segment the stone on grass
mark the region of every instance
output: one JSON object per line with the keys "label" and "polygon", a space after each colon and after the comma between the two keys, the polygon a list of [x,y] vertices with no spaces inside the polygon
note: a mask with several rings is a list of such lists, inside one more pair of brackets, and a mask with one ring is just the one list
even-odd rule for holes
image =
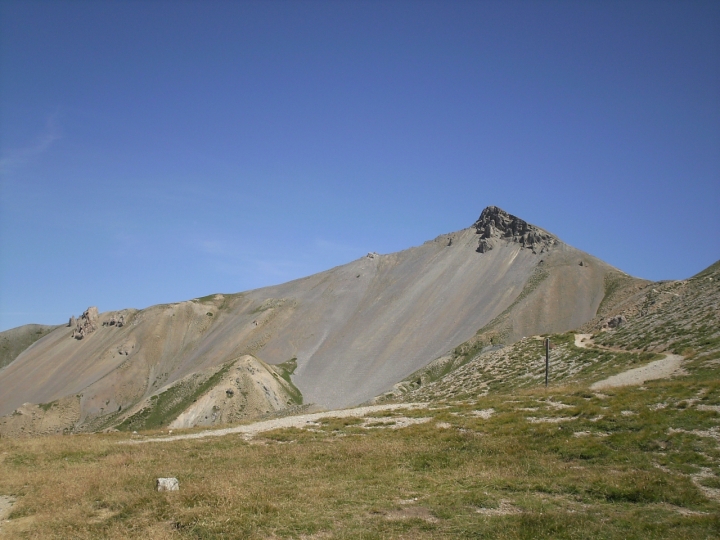
{"label": "stone on grass", "polygon": [[156,485],[157,491],[179,491],[179,483],[177,478],[157,478]]}

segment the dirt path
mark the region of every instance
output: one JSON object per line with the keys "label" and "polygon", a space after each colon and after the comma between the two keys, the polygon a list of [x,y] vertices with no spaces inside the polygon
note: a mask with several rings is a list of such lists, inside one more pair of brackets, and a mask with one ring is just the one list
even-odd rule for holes
{"label": "dirt path", "polygon": [[[670,377],[680,368],[683,358],[682,356],[673,354],[666,354],[664,358],[651,362],[647,365],[632,369],[593,383],[590,388],[594,390],[605,388],[640,385],[646,381]],[[592,334],[575,334],[574,341],[575,346],[579,348],[586,348],[590,345],[595,348],[617,352],[640,352],[607,347],[593,343],[592,338]]]}
{"label": "dirt path", "polygon": [[587,341],[591,340],[592,334],[575,334],[575,336],[574,343],[576,347],[581,348],[587,348],[587,343],[584,341],[589,340]]}
{"label": "dirt path", "polygon": [[644,366],[626,371],[594,383],[589,388],[595,390],[606,388],[640,385],[649,380],[668,378],[680,368],[683,358],[682,356],[673,354],[667,354],[665,358],[651,362]]}
{"label": "dirt path", "polygon": [[229,434],[244,434],[248,439],[259,433],[281,428],[300,427],[323,418],[333,417],[337,418],[354,417],[361,417],[374,412],[401,409],[425,408],[428,403],[409,403],[407,404],[399,404],[377,405],[330,411],[278,418],[230,428],[218,429],[189,434],[172,436],[147,438],[125,441],[121,444],[139,444],[151,442],[167,442],[181,440],[223,436]]}

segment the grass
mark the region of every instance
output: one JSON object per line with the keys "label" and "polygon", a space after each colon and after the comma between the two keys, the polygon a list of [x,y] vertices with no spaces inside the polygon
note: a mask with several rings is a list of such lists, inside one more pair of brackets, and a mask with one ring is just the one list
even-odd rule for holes
{"label": "grass", "polygon": [[[718,428],[719,413],[697,409],[698,404],[720,403],[720,382],[689,379],[645,384],[645,390],[616,389],[599,396],[578,385],[546,390],[535,388],[461,400],[446,400],[424,409],[376,412],[366,429],[359,418],[327,418],[313,426],[277,430],[260,435],[250,444],[237,436],[137,445],[117,444],[130,438],[126,433],[0,440],[0,493],[18,498],[6,530],[17,537],[74,538],[429,538],[707,538],[720,536],[720,505],[705,496],[700,487],[714,488],[720,477],[720,451],[717,440],[702,434]],[[173,475],[181,481],[179,493],[155,493],[154,478]],[[399,416],[431,417],[428,422],[390,430]],[[494,409],[490,419],[478,418],[473,411]],[[697,483],[692,475],[705,474]]]}
{"label": "grass", "polygon": [[46,412],[48,411],[52,408],[57,405],[57,400],[47,403],[42,403],[38,404],[38,407],[42,409],[42,410]]}
{"label": "grass", "polygon": [[714,359],[720,356],[720,319],[717,308],[717,300],[720,295],[720,261],[692,278],[681,282],[667,282],[654,284],[644,296],[639,308],[639,313],[616,331],[602,334],[597,337],[597,342],[605,345],[630,349],[665,350],[692,358],[699,352],[704,354],[708,359]]}
{"label": "grass", "polygon": [[599,314],[604,314],[609,306],[610,306],[617,300],[616,296],[629,286],[632,286],[638,279],[619,272],[609,272],[604,279],[604,294],[603,299],[598,307],[597,312]]}
{"label": "grass", "polygon": [[287,390],[294,404],[298,405],[302,405],[303,401],[303,397],[301,392],[290,379],[292,375],[297,368],[297,358],[294,357],[289,360],[281,364],[271,366],[272,369],[284,380],[288,383]]}

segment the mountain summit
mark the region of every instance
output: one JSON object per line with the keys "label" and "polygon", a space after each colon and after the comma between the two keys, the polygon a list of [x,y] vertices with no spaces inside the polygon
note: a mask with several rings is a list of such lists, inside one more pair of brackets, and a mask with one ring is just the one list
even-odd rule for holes
{"label": "mountain summit", "polygon": [[510,214],[495,206],[489,206],[484,209],[479,218],[473,225],[481,238],[477,251],[483,253],[491,250],[496,243],[495,239],[501,239],[511,242],[519,243],[524,248],[529,248],[535,253],[543,253],[560,241],[555,236]]}
{"label": "mountain summit", "polygon": [[[394,384],[471,338],[480,330],[491,336],[493,345],[508,344],[529,335],[573,329],[594,318],[603,299],[607,277],[621,273],[600,260],[563,243],[553,235],[494,206],[487,207],[472,227],[440,236],[419,246],[388,255],[369,254],[342,266],[284,284],[235,294],[214,295],[173,304],[100,313],[95,330],[79,340],[72,337],[74,327],[58,327],[39,339],[0,372],[0,415],[7,415],[24,403],[48,403],[74,396],[79,400],[70,429],[95,429],[124,423],[160,403],[166,403],[164,421],[197,417],[201,413],[184,410],[213,386],[242,378],[228,378],[227,369],[267,370],[267,374],[255,379],[256,398],[249,410],[270,412],[295,399],[293,392],[301,392],[304,402],[332,409],[362,403],[392,388]],[[204,404],[206,412],[233,406],[232,418],[238,418],[239,397],[248,390],[231,387],[214,393],[222,401]],[[275,391],[263,381],[282,376],[297,388],[280,385]],[[212,422],[213,413],[203,414],[203,421]],[[248,355],[258,360],[237,362]],[[109,323],[122,317],[123,325]]]}

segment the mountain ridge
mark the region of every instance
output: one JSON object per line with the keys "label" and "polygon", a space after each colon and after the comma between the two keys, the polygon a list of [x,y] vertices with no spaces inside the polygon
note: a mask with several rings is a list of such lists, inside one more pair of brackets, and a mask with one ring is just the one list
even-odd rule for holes
{"label": "mountain ridge", "polygon": [[[384,256],[373,253],[337,267],[286,283],[235,294],[218,294],[178,303],[100,313],[94,331],[81,339],[71,339],[72,328],[60,327],[43,337],[0,372],[0,415],[7,414],[24,402],[45,403],[75,394],[81,395],[81,416],[74,429],[97,424],[100,417],[120,408],[125,411],[191,373],[227,363],[248,354],[272,365],[296,359],[298,367],[291,378],[307,402],[331,409],[361,403],[391,389],[393,385],[468,339],[500,316],[505,317],[497,339],[510,343],[528,334],[572,330],[593,318],[605,295],[607,275],[625,275],[605,262],[566,244],[544,230],[492,206],[485,209],[472,227],[441,235],[421,245]],[[122,328],[109,323],[122,317]]]}

